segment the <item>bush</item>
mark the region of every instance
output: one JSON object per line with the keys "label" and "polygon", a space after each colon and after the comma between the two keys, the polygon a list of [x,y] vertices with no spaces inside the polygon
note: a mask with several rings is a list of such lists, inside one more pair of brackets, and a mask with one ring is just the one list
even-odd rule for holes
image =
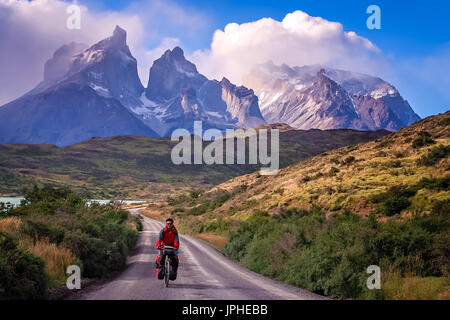
{"label": "bush", "polygon": [[398,168],[402,167],[402,162],[399,160],[391,160],[387,162],[386,165],[387,168]]}
{"label": "bush", "polygon": [[341,164],[340,163],[339,159],[336,157],[334,157],[330,159],[331,162],[337,165]]}
{"label": "bush", "polygon": [[450,146],[445,146],[441,144],[441,145],[432,148],[426,153],[428,154],[423,155],[417,160],[417,164],[423,166],[431,166],[435,164],[440,160],[447,157],[450,153]]}
{"label": "bush", "polygon": [[312,180],[312,179],[309,175],[305,175],[300,181],[303,183],[307,182]]}
{"label": "bush", "polygon": [[425,131],[421,131],[418,135],[418,138],[415,139],[412,144],[413,148],[418,148],[429,145],[434,144],[435,142],[429,133]]}
{"label": "bush", "polygon": [[339,298],[383,298],[384,290],[373,292],[367,289],[365,282],[367,278],[366,267],[373,264],[379,265],[382,270],[396,270],[401,275],[412,273],[422,277],[444,276],[448,270],[449,253],[448,246],[449,216],[424,216],[402,221],[388,221],[380,224],[373,214],[366,219],[348,211],[325,218],[325,213],[315,207],[311,211],[291,209],[281,211],[279,215],[270,216],[263,212],[257,212],[246,221],[242,222],[239,229],[230,233],[229,240],[223,251],[226,255],[241,262],[244,266],[262,274],[317,293]]}
{"label": "bush", "polygon": [[138,215],[135,217],[136,229],[138,232],[143,231],[143,217],[140,215]]}
{"label": "bush", "polygon": [[94,203],[89,206],[85,205],[86,201],[70,191],[66,189],[39,188],[35,187],[25,195],[25,204],[11,210],[9,214],[20,215],[23,222],[23,234],[33,239],[41,239],[68,249],[81,261],[83,277],[104,277],[114,271],[118,271],[125,267],[126,259],[129,252],[135,245],[139,234],[131,228],[132,223],[136,223],[136,228],[142,231],[142,222],[140,218],[131,218],[127,211],[116,208],[112,203],[104,205]]}
{"label": "bush", "polygon": [[337,172],[338,173],[340,171],[339,169],[335,167],[331,167],[328,173],[329,176],[335,176]]}
{"label": "bush", "polygon": [[0,300],[33,299],[42,299],[46,297],[47,286],[48,280],[48,276],[45,272],[45,264],[41,259],[31,254],[22,251],[17,248],[17,243],[10,237],[0,231]]}
{"label": "bush", "polygon": [[345,158],[342,163],[345,165],[348,165],[354,162],[355,161],[355,157],[354,156],[350,156],[346,158]]}
{"label": "bush", "polygon": [[409,199],[410,197],[414,196],[417,191],[417,188],[413,188],[401,185],[391,187],[388,191],[387,191],[374,196],[370,198],[370,202],[376,203],[380,205],[381,212],[388,216],[392,216],[399,213],[403,210],[409,207],[411,203]]}
{"label": "bush", "polygon": [[39,239],[46,238],[52,243],[58,244],[63,241],[65,232],[62,228],[40,221],[27,220],[23,229],[23,232],[28,235],[32,238],[35,238]]}

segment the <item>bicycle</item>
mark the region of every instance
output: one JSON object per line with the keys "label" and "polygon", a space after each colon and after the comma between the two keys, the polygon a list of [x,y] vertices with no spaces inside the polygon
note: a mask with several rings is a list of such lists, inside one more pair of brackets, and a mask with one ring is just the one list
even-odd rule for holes
{"label": "bicycle", "polygon": [[164,279],[165,287],[168,287],[170,278],[170,275],[172,271],[172,264],[171,262],[173,253],[175,248],[172,246],[164,246],[163,250],[162,251],[162,255],[161,259],[164,259],[164,266],[165,264],[164,271]]}

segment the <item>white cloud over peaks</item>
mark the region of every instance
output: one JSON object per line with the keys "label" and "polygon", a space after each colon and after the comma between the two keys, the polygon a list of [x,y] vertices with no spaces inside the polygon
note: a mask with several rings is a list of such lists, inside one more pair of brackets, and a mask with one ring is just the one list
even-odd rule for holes
{"label": "white cloud over peaks", "polygon": [[200,72],[214,78],[228,77],[232,82],[241,83],[242,77],[254,64],[261,63],[271,60],[277,64],[285,63],[292,66],[296,65],[300,66],[308,64],[321,64],[333,67],[375,74],[379,73],[386,65],[379,49],[371,42],[353,32],[345,32],[341,23],[331,22],[319,17],[312,17],[301,11],[296,11],[286,15],[281,22],[270,18],[265,18],[252,22],[240,24],[230,23],[223,30],[216,30],[214,34],[210,49],[197,51],[193,53],[190,57],[197,65]]}

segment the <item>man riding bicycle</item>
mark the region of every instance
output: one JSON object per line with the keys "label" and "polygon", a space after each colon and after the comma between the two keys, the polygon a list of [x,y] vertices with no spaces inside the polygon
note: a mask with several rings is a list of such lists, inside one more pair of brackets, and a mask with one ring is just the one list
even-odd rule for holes
{"label": "man riding bicycle", "polygon": [[164,260],[165,256],[161,253],[165,245],[174,247],[173,255],[172,253],[169,257],[171,259],[173,272],[170,274],[169,279],[173,281],[176,279],[179,259],[178,257],[179,239],[177,230],[174,225],[173,218],[166,218],[166,226],[160,231],[158,240],[156,243],[156,248],[160,250],[160,253],[157,258],[155,264],[156,272],[158,279],[164,279],[164,274],[163,270],[165,261]]}

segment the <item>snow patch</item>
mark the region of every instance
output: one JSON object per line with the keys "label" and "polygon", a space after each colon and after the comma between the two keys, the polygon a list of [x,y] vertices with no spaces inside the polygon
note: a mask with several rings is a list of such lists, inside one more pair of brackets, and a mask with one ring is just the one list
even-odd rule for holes
{"label": "snow patch", "polygon": [[139,99],[142,104],[141,106],[132,107],[131,110],[134,113],[140,116],[144,119],[150,119],[152,116],[160,121],[166,114],[166,108],[163,106],[159,105],[153,101],[148,99],[145,95],[145,91],[140,97]]}
{"label": "snow patch", "polygon": [[111,95],[108,89],[97,85],[92,83],[90,83],[89,86],[93,89],[100,95],[106,97],[111,97]]}
{"label": "snow patch", "polygon": [[221,113],[213,111],[205,111],[207,114],[217,118],[221,118],[224,116]]}

